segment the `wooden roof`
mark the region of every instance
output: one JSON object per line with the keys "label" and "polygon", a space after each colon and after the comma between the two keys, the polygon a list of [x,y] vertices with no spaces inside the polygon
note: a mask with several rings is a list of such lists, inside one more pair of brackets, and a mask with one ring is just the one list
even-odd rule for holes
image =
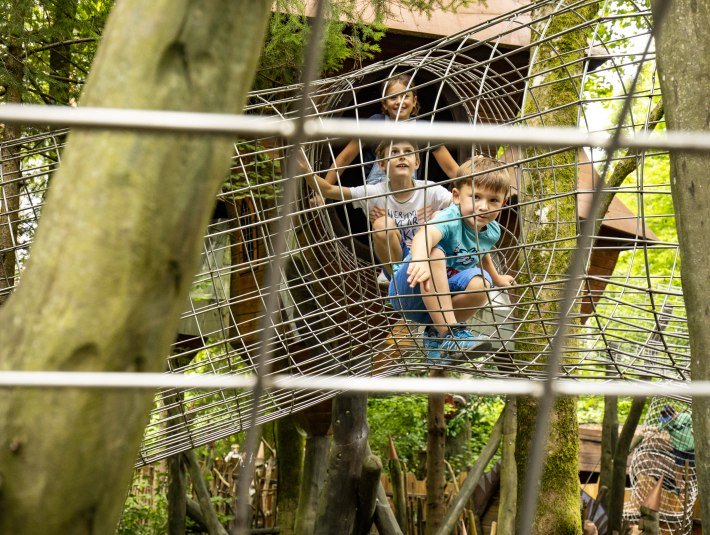
{"label": "wooden roof", "polygon": [[[430,17],[416,13],[398,6],[390,6],[393,12],[384,22],[390,32],[420,36],[432,39],[452,35],[485,22],[493,18],[516,10],[530,4],[530,0],[497,0],[486,2],[473,2],[468,7],[459,9],[456,13],[437,10],[433,11]],[[507,22],[494,25],[476,34],[476,40],[482,40],[494,37],[502,33],[506,33],[500,40],[501,44],[513,46],[523,46],[530,43],[530,32],[528,26],[507,34],[513,27],[509,24],[521,25],[530,21],[529,14],[514,23]],[[365,20],[374,20],[373,11],[370,3],[364,0],[359,0],[360,10]],[[306,14],[311,17],[315,12],[315,0],[306,0]]]}
{"label": "wooden roof", "polygon": [[[654,241],[660,240],[652,230],[642,224],[642,219],[631,211],[619,198],[614,197],[605,215],[599,235],[605,235],[611,238],[622,239],[644,239]],[[600,179],[599,175],[590,160],[587,154],[582,148],[578,150],[578,194],[577,199],[579,216],[585,220],[589,215],[594,188]],[[517,147],[513,147],[506,152],[502,159],[511,162],[519,160]],[[513,193],[517,192],[517,178],[512,186]]]}

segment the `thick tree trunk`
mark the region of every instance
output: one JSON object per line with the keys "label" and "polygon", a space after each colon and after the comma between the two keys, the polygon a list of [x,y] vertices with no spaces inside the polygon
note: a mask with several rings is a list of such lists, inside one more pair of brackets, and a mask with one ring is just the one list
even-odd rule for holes
{"label": "thick tree trunk", "polygon": [[[441,394],[430,394],[428,400],[427,433],[426,482],[426,535],[433,535],[438,534],[446,513],[445,492],[446,481],[445,474],[445,454],[446,428],[444,406],[445,395]],[[444,376],[443,372],[431,371],[431,377]]]}
{"label": "thick tree trunk", "polygon": [[[550,245],[529,247],[519,282],[533,284],[530,296],[537,304],[521,301],[518,305],[527,310],[532,307],[539,312],[539,320],[526,325],[526,331],[532,340],[538,334],[539,339],[516,344],[516,348],[530,359],[538,358],[541,349],[549,349],[555,329],[555,320],[560,313],[561,285],[536,288],[537,284],[545,282],[549,273],[562,274],[569,272],[577,235],[576,184],[576,149],[550,155],[541,149],[527,149],[526,156],[540,158],[521,173],[520,202],[524,203],[520,213],[523,244],[546,243]],[[584,67],[584,54],[592,27],[569,32],[568,29],[596,16],[599,4],[591,3],[561,14],[554,14],[578,2],[571,0],[563,0],[537,8],[532,17],[545,17],[533,30],[533,39],[544,39],[532,51],[530,72],[531,76],[523,117],[529,126],[577,126],[577,102],[581,97],[582,90],[580,82]],[[578,464],[579,441],[575,399],[556,399],[550,417],[550,432],[534,524],[530,528],[534,535],[570,533],[581,533]],[[518,401],[518,436],[516,447],[519,486],[518,507],[522,506],[522,492],[526,480],[530,443],[536,423],[537,401],[520,397]],[[564,344],[567,349],[576,342],[574,336],[568,336]]]}
{"label": "thick tree trunk", "polygon": [[[710,119],[707,113],[707,105],[710,100],[710,36],[707,31],[710,20],[710,4],[693,0],[677,0],[666,3],[654,0],[651,5],[655,17],[664,7],[667,12],[662,23],[658,24],[656,42],[660,83],[665,105],[666,123],[669,130],[680,131],[710,131]],[[706,357],[710,351],[710,308],[708,304],[708,281],[710,277],[710,264],[707,260],[707,252],[710,248],[710,235],[705,227],[705,219],[697,214],[705,214],[710,203],[710,191],[704,178],[710,165],[710,152],[691,154],[674,150],[671,154],[671,183],[682,262],[681,269],[683,291],[687,314],[691,356],[691,376],[694,381],[710,380],[710,360]],[[710,497],[710,398],[698,397],[693,400],[693,417],[699,496]],[[703,525],[710,525],[710,499],[700,500]]]}
{"label": "thick tree trunk", "polygon": [[301,482],[303,473],[303,461],[305,441],[305,437],[296,426],[293,416],[289,415],[281,418],[276,423],[276,445],[278,468],[277,519],[277,524],[280,529],[280,533],[284,535],[292,535],[296,533],[295,528]]}
{"label": "thick tree trunk", "polygon": [[332,418],[333,444],[329,455],[327,479],[321,495],[314,534],[319,535],[328,535],[338,533],[347,534],[352,531],[356,512],[358,485],[365,456],[368,449],[367,402],[367,396],[360,394],[340,394],[333,400],[333,414]]}
{"label": "thick tree trunk", "polygon": [[314,532],[318,506],[318,500],[324,484],[327,473],[327,462],[329,439],[328,435],[307,435],[305,445],[303,476],[300,489],[298,507],[295,522],[295,532],[299,535],[309,535]]}
{"label": "thick tree trunk", "polygon": [[[202,239],[217,191],[229,166],[232,142],[225,137],[88,131],[74,130],[52,186],[21,287],[0,310],[1,370],[121,371],[161,371],[198,261]],[[111,533],[117,524],[152,401],[152,392],[37,389],[0,390],[0,533]],[[189,3],[125,0],[115,5],[82,99],[83,106],[235,112],[242,110],[253,75],[271,5],[268,1],[217,0]]]}

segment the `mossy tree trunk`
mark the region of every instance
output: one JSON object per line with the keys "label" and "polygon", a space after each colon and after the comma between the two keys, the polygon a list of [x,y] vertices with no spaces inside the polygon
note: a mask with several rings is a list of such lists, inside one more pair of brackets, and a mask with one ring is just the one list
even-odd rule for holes
{"label": "mossy tree trunk", "polygon": [[[710,36],[707,31],[710,20],[710,4],[693,0],[676,0],[670,3],[653,0],[652,7],[655,18],[663,8],[667,11],[662,23],[657,22],[656,43],[661,86],[668,130],[710,131],[710,120],[706,108],[710,100]],[[710,310],[708,295],[708,281],[710,277],[710,264],[707,260],[707,252],[710,248],[710,238],[704,216],[710,203],[710,188],[707,184],[707,171],[710,166],[710,152],[689,154],[675,150],[670,156],[671,170],[671,186],[682,261],[681,265],[682,285],[687,314],[691,356],[691,374],[694,381],[710,380],[710,361],[707,356],[710,349]],[[705,497],[700,502],[703,525],[710,525],[710,459],[710,398],[698,397],[693,400],[693,418],[699,495]]]}
{"label": "mossy tree trunk", "polygon": [[[51,189],[21,287],[0,310],[1,370],[122,371],[162,371],[197,262],[215,196],[230,164],[231,139],[183,134],[145,134],[92,131],[74,130]],[[152,400],[152,392],[28,389],[0,390],[0,533],[109,533],[115,530]],[[85,106],[230,112],[241,111],[254,74],[271,3],[242,0],[209,0],[189,3],[125,0],[118,3],[112,13],[81,102]]]}
{"label": "mossy tree trunk", "polygon": [[292,535],[296,533],[295,527],[303,469],[305,439],[305,435],[301,433],[296,424],[294,416],[290,415],[280,418],[276,423],[276,446],[278,467],[277,522],[281,533],[285,535]]}
{"label": "mossy tree trunk", "polygon": [[[517,343],[517,349],[530,359],[549,349],[560,310],[559,305],[563,284],[536,286],[552,277],[559,278],[568,272],[576,242],[577,227],[576,190],[576,149],[549,155],[545,150],[529,148],[526,157],[539,157],[523,170],[520,191],[521,202],[530,204],[521,209],[522,239],[528,245],[520,279],[521,283],[531,283],[530,292],[521,299],[520,306],[536,310],[538,315],[525,327],[526,335],[537,339]],[[532,18],[542,18],[543,22],[533,27],[533,40],[545,37],[551,39],[532,49],[530,81],[523,116],[528,126],[576,126],[578,109],[576,102],[580,99],[584,52],[592,32],[588,29],[568,31],[572,27],[590,20],[598,13],[598,3],[587,5],[568,12],[558,13],[576,2],[565,1],[536,8]],[[536,515],[532,533],[553,535],[581,533],[578,457],[579,441],[575,398],[556,399],[550,419],[550,432]],[[516,447],[516,460],[519,472],[519,493],[518,507],[522,506],[522,491],[527,471],[530,442],[534,432],[537,402],[529,398],[519,398],[518,403],[518,437]],[[573,350],[574,339],[569,336],[563,346]]]}

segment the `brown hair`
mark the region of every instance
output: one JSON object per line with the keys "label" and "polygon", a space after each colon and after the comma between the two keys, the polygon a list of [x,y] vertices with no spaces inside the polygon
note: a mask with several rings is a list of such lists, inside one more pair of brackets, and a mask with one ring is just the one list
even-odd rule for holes
{"label": "brown hair", "polygon": [[480,187],[507,195],[511,184],[510,177],[508,169],[503,167],[506,163],[481,155],[476,155],[472,159],[468,160],[461,164],[457,172],[457,177],[452,186],[460,190],[465,185]]}
{"label": "brown hair", "polygon": [[[416,101],[411,113],[411,116],[416,116],[420,109],[417,93],[414,87],[415,84],[411,75],[407,74],[398,74],[383,81],[381,85],[381,89],[382,99],[386,98],[389,84],[398,82],[406,88],[406,92],[411,92]],[[382,112],[386,115],[386,111],[383,106]]]}
{"label": "brown hair", "polygon": [[395,140],[382,140],[377,146],[375,150],[375,154],[378,160],[382,160],[386,158],[390,150],[390,146],[394,144],[401,143],[409,143],[414,149],[417,159],[419,159],[419,148],[417,143],[412,141],[404,140],[397,141]]}

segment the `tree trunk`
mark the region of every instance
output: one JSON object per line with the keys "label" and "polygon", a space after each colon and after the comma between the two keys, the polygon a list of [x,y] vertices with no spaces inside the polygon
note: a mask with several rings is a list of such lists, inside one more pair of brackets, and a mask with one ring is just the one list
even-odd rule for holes
{"label": "tree trunk", "polygon": [[219,521],[215,510],[211,501],[211,497],[198,462],[193,451],[189,450],[182,454],[187,466],[193,489],[197,495],[198,500],[204,521],[207,526],[209,535],[228,535],[226,530]]}
{"label": "tree trunk", "polygon": [[[199,257],[200,249],[216,193],[230,165],[231,141],[225,137],[178,134],[144,134],[75,129],[52,186],[22,285],[0,310],[1,370],[121,371],[162,371]],[[151,391],[65,389],[4,389],[0,391],[0,533],[111,533],[117,524],[152,401]],[[214,0],[190,3],[126,0],[115,5],[82,98],[84,106],[234,112],[242,110],[254,72],[271,5],[270,1]]]}
{"label": "tree trunk", "polygon": [[353,528],[357,499],[358,484],[365,456],[368,448],[367,403],[367,396],[360,394],[340,394],[334,399],[332,420],[333,442],[329,456],[327,478],[320,499],[314,534],[319,535],[328,535],[336,533],[349,534]]}
{"label": "tree trunk", "polygon": [[500,497],[498,509],[498,535],[515,535],[517,500],[517,467],[515,461],[515,450],[517,426],[517,401],[515,397],[509,396],[504,410],[502,435],[501,458]]}
{"label": "tree trunk", "polygon": [[182,460],[183,454],[179,453],[167,458],[168,480],[167,494],[168,512],[168,535],[184,535],[186,527],[187,501],[187,484],[186,475]]}
{"label": "tree trunk", "polygon": [[[610,490],[613,480],[613,460],[618,438],[618,400],[617,396],[606,396],[604,399],[604,412],[602,426],[601,451],[599,485],[600,490],[603,486]],[[609,511],[609,494],[608,492],[603,496],[602,503],[606,511]]]}
{"label": "tree trunk", "polygon": [[[697,215],[705,213],[710,205],[710,191],[704,179],[710,166],[710,152],[692,154],[673,150],[670,157],[671,169],[671,184],[682,263],[681,268],[682,285],[687,314],[691,356],[691,376],[694,381],[710,380],[710,362],[707,357],[710,347],[710,308],[708,304],[708,281],[710,277],[710,264],[707,260],[707,252],[710,248],[710,238],[705,225],[705,218]],[[667,128],[674,131],[708,131],[710,127],[706,106],[710,99],[710,37],[706,31],[710,22],[710,4],[694,0],[677,0],[665,6],[666,14],[662,23],[658,24],[656,40],[660,84],[664,101]],[[698,485],[700,496],[710,497],[710,398],[698,397],[693,400],[693,417]],[[700,500],[703,525],[710,525],[710,499]],[[655,17],[663,8],[663,2],[655,0],[651,4]]]}
{"label": "tree trunk", "polygon": [[[572,150],[550,155],[543,149],[526,149],[526,157],[540,158],[522,169],[520,195],[521,205],[521,232],[524,244],[546,243],[550,245],[529,247],[518,282],[532,284],[530,296],[536,304],[520,300],[518,310],[538,310],[539,317],[524,327],[532,342],[517,342],[516,349],[528,360],[539,358],[541,349],[549,350],[560,309],[561,286],[544,285],[549,273],[561,274],[568,273],[577,243],[576,176],[577,150]],[[584,51],[591,33],[591,25],[575,32],[566,30],[596,16],[599,3],[592,3],[561,14],[552,13],[578,2],[571,0],[565,0],[552,4],[545,5],[533,11],[533,18],[542,17],[543,22],[533,27],[533,40],[543,39],[532,51],[529,86],[523,116],[528,126],[577,126],[577,103],[581,94],[580,82],[584,67]],[[550,417],[550,428],[535,520],[530,529],[534,535],[569,533],[581,533],[578,463],[579,441],[575,398],[556,399]],[[516,447],[519,487],[518,508],[523,504],[522,493],[526,481],[530,443],[536,423],[537,401],[521,397],[518,401],[518,436]],[[565,349],[575,344],[574,332],[565,339]]]}
{"label": "tree trunk", "polygon": [[365,459],[363,464],[360,478],[358,484],[357,509],[353,534],[356,535],[368,535],[374,520],[374,515],[377,504],[377,496],[382,470],[382,463],[379,457],[370,453]]}
{"label": "tree trunk", "polygon": [[[0,177],[0,306],[6,301],[15,282],[17,230],[19,220],[20,190],[21,181],[19,155],[18,147],[7,147],[2,155],[2,173]],[[3,60],[4,79],[2,83],[5,87],[4,102],[18,104],[22,102],[22,90],[24,77],[23,48],[23,39],[24,25],[29,3],[21,0],[7,14],[7,24],[8,34],[5,38],[7,50]],[[0,128],[0,142],[17,139],[21,132],[19,124],[2,124]]]}
{"label": "tree trunk", "polygon": [[634,398],[626,420],[618,437],[614,454],[612,478],[610,483],[608,516],[609,520],[609,532],[621,531],[623,519],[623,508],[626,479],[627,460],[630,450],[632,441],[646,402],[645,398]]}
{"label": "tree trunk", "polygon": [[[446,480],[445,475],[445,435],[446,429],[444,407],[445,396],[441,394],[430,394],[428,398],[427,438],[426,477],[426,535],[433,535],[437,534],[444,520],[444,516],[446,512],[445,493]],[[441,377],[445,373],[433,370],[430,375],[434,377]]]}
{"label": "tree trunk", "polygon": [[306,438],[304,459],[303,476],[300,489],[298,507],[295,522],[295,532],[300,535],[309,535],[314,532],[318,506],[318,499],[323,487],[327,473],[327,461],[329,439],[327,435],[310,435]]}
{"label": "tree trunk", "polygon": [[278,469],[277,516],[277,524],[280,529],[280,533],[284,535],[292,535],[296,533],[295,528],[301,482],[303,474],[303,465],[305,438],[296,426],[293,415],[288,415],[276,421],[276,445]]}

